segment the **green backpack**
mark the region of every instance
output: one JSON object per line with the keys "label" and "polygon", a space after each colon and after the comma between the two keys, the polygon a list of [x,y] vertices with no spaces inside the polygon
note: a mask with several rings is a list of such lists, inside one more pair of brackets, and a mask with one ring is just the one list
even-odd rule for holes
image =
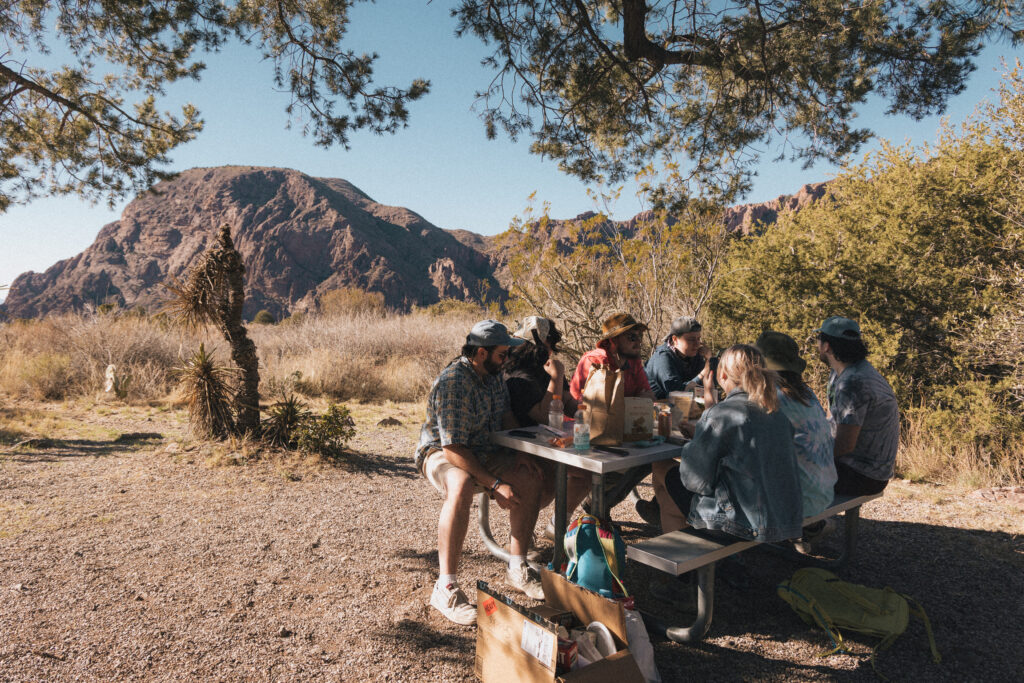
{"label": "green backpack", "polygon": [[819,656],[827,656],[836,652],[847,652],[839,629],[858,632],[882,638],[871,654],[871,662],[874,669],[876,653],[889,647],[907,628],[910,613],[920,617],[925,626],[933,658],[938,664],[941,660],[927,615],[916,601],[889,588],[878,589],[842,581],[834,574],[821,568],[803,568],[796,571],[791,579],[778,585],[777,594],[790,605],[804,621],[811,625],[818,625],[827,632],[835,647]]}

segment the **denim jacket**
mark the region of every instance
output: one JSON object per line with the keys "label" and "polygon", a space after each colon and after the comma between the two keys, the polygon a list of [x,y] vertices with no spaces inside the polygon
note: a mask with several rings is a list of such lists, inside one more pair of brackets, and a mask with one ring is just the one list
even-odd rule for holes
{"label": "denim jacket", "polygon": [[683,486],[694,494],[687,521],[694,527],[718,530],[752,541],[773,542],[799,537],[802,532],[802,498],[791,423],[780,410],[769,414],[749,400],[747,392],[735,388],[725,399],[704,412],[697,424],[694,439],[683,447],[679,470]]}

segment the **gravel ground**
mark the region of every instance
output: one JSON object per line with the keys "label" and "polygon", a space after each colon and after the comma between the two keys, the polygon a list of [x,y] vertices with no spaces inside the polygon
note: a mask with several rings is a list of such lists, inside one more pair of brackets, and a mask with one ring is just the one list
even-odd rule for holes
{"label": "gravel ground", "polygon": [[[208,446],[184,441],[180,412],[76,405],[21,404],[0,410],[0,421],[49,426],[45,435],[66,441],[0,452],[0,681],[209,680],[472,680],[476,631],[450,624],[426,607],[436,565],[436,522],[441,500],[413,469],[411,460],[420,408],[410,405],[354,406],[359,433],[346,466],[306,464],[278,456],[242,466],[220,466],[248,445]],[[931,618],[944,662],[932,664],[919,621],[877,660],[879,671],[896,680],[1018,681],[1024,618],[1024,520],[1018,497],[972,495],[935,486],[896,481],[883,499],[865,506],[858,554],[843,576],[852,581],[890,587],[918,598]],[[746,591],[720,585],[708,640],[695,647],[656,640],[655,656],[665,680],[877,680],[867,658],[873,639],[849,634],[857,655],[818,656],[828,642],[822,632],[806,627],[773,591],[797,566],[759,550],[744,555],[754,578]],[[465,586],[480,578],[507,592],[502,564],[489,557],[471,530],[460,575]],[[645,590],[654,573],[632,564],[624,576],[641,606],[663,614]],[[614,510],[628,542],[654,533],[625,505]],[[385,413],[399,418],[401,427],[376,427]],[[115,438],[119,432],[156,432],[160,437]],[[497,534],[504,534],[504,515],[495,513]],[[6,440],[27,429],[7,427]]]}

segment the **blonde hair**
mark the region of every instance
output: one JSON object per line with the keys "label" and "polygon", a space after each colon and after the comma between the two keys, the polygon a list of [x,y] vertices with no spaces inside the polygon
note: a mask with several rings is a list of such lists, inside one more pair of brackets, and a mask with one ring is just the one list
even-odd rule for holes
{"label": "blonde hair", "polygon": [[743,344],[736,344],[726,349],[721,355],[720,362],[727,375],[744,391],[748,394],[750,400],[769,413],[775,412],[778,408],[777,390],[778,378],[777,373],[766,368],[762,353],[754,346]]}

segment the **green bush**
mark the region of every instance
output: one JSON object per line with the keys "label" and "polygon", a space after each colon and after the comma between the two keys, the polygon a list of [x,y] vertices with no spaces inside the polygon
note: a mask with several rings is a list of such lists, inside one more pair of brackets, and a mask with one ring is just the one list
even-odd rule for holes
{"label": "green bush", "polygon": [[344,449],[351,438],[355,436],[355,427],[347,406],[332,403],[324,414],[304,419],[295,430],[295,443],[300,452],[320,455],[333,460],[340,459],[344,454]]}
{"label": "green bush", "polygon": [[253,324],[274,324],[277,322],[274,316],[268,310],[264,309],[256,313],[253,319]]}
{"label": "green bush", "polygon": [[484,313],[484,309],[476,302],[448,298],[427,306],[423,309],[429,316],[437,318],[442,317],[481,317]]}

